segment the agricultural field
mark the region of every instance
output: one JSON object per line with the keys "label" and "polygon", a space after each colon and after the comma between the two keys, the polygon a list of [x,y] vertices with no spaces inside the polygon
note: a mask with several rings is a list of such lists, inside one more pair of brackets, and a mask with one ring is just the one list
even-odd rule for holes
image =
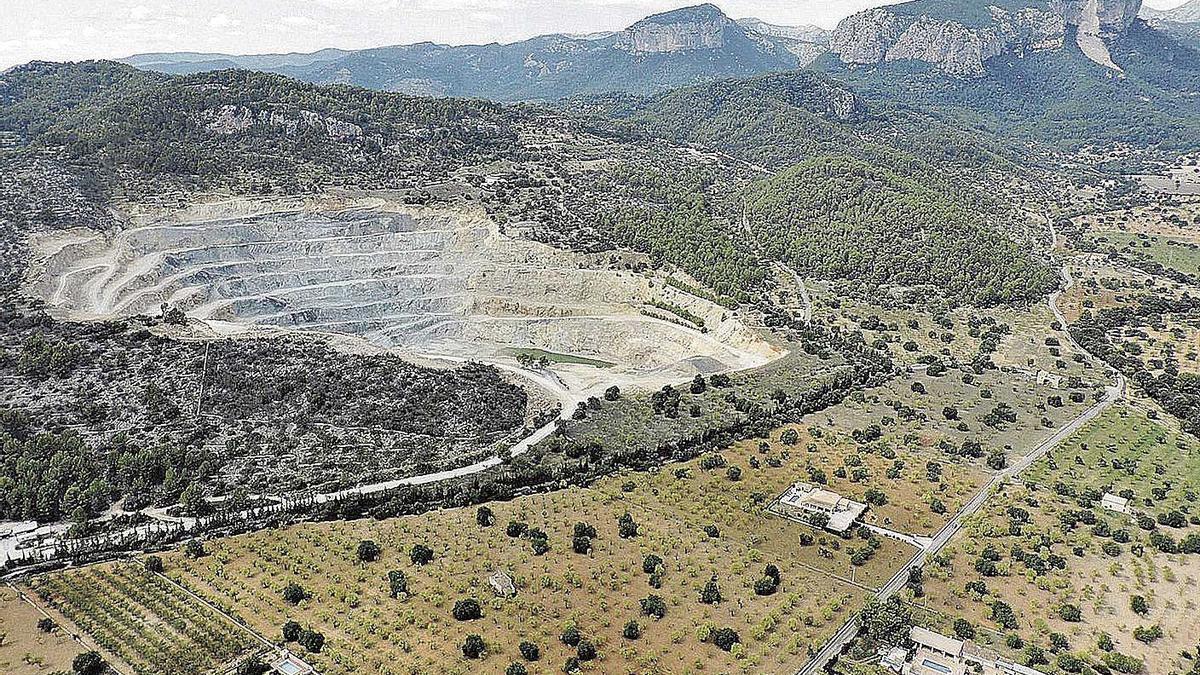
{"label": "agricultural field", "polygon": [[167,580],[133,563],[109,563],[33,578],[29,589],[44,603],[60,613],[65,621],[87,635],[108,654],[122,671],[146,675],[166,673],[202,673],[222,669],[263,646],[253,635],[187,594]]}
{"label": "agricultural field", "polygon": [[45,618],[35,608],[19,598],[17,591],[8,586],[0,586],[0,671],[9,675],[31,675],[69,670],[74,657],[85,650],[60,627],[48,632],[39,628],[37,623]]}
{"label": "agricultural field", "polygon": [[1152,260],[1164,266],[1191,275],[1200,274],[1200,243],[1157,235],[1127,232],[1092,232],[1091,237],[1101,251],[1112,251],[1128,257]]}
{"label": "agricultural field", "polygon": [[1200,441],[1149,418],[1146,413],[1130,406],[1121,405],[1111,408],[1052,452],[1046,460],[1036,463],[1023,476],[1028,483],[1050,488],[1062,482],[1076,492],[1084,490],[1119,493],[1128,489],[1135,494],[1135,509],[1154,515],[1180,510],[1186,513],[1200,491]]}
{"label": "agricultural field", "polygon": [[[1153,544],[1137,517],[1105,510],[1096,503],[1100,491],[1139,487],[1130,508],[1149,517],[1150,530],[1179,541],[1200,531],[1186,514],[1181,522],[1154,520],[1171,512],[1191,513],[1200,472],[1200,444],[1158,425],[1135,409],[1119,405],[1093,421],[1052,454],[1034,465],[1020,483],[1007,485],[925,570],[922,622],[947,634],[956,634],[956,618],[968,621],[977,642],[991,646],[1017,662],[1030,663],[1049,673],[1066,672],[1073,656],[1105,664],[1122,654],[1144,662],[1146,673],[1183,673],[1193,664],[1180,654],[1193,652],[1200,637],[1194,618],[1200,609],[1194,594],[1200,579],[1200,558],[1193,553],[1165,553]],[[1011,609],[1011,615],[996,606],[997,601]]]}

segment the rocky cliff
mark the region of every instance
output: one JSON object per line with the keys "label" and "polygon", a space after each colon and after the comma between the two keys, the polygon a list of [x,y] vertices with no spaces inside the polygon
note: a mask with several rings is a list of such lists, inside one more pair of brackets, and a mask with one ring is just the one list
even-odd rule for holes
{"label": "rocky cliff", "polygon": [[948,75],[965,79],[986,75],[988,61],[1000,55],[1021,55],[1032,51],[1064,48],[1069,26],[1088,25],[1089,35],[1112,36],[1125,32],[1136,18],[1142,0],[1053,0],[1049,2],[998,0],[993,4],[977,4],[972,0],[960,0],[962,7],[943,1],[918,0],[909,3],[867,10],[841,21],[830,41],[830,49],[846,64],[877,64],[896,61],[913,61],[932,64]]}
{"label": "rocky cliff", "polygon": [[636,23],[620,33],[616,47],[629,51],[644,53],[670,53],[690,50],[722,48],[726,43],[726,33],[737,25],[713,5],[705,4],[651,16]]}

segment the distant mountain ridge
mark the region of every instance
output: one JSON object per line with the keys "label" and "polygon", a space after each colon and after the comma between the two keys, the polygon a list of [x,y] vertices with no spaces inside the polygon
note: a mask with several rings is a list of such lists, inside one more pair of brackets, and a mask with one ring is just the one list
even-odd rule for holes
{"label": "distant mountain ridge", "polygon": [[1090,59],[1113,70],[1121,70],[1112,60],[1108,48],[1109,40],[1125,33],[1136,19],[1142,0],[993,0],[989,2],[970,2],[962,0],[913,0],[908,2],[871,9],[853,15],[840,22],[831,39],[831,50],[846,65],[875,65],[899,61],[923,62],[935,66],[947,75],[965,78],[982,77],[988,73],[988,62],[999,57],[1024,55],[1031,52],[1063,49],[1072,38]]}
{"label": "distant mountain ridge", "polygon": [[156,54],[135,56],[121,61],[135,67],[173,74],[185,74],[230,68],[242,68],[276,73],[319,84],[340,83],[413,94],[488,98],[503,101],[554,100],[573,95],[618,91],[647,94],[689,84],[789,70],[808,64],[825,51],[826,33],[810,27],[780,27],[756,20],[733,21],[714,5],[704,4],[645,17],[622,31],[585,36],[545,35],[515,43],[456,46],[423,43],[353,51],[325,50],[311,54],[237,56],[218,54]]}

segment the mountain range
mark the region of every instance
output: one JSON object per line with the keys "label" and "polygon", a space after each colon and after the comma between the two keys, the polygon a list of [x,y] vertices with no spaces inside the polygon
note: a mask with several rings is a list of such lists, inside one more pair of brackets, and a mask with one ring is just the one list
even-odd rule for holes
{"label": "mountain range", "polygon": [[775,26],[755,19],[733,21],[714,5],[704,4],[650,16],[621,31],[584,36],[548,35],[510,44],[451,46],[428,43],[383,47],[350,52],[329,49],[309,54],[245,56],[185,53],[138,55],[122,61],[132,66],[172,74],[186,74],[231,68],[243,68],[276,73],[319,84],[351,84],[379,90],[425,95],[475,97],[506,101],[554,100],[568,96],[620,90],[643,94],[724,77],[745,77],[763,73],[789,70],[809,64],[826,50],[827,33],[819,28]]}

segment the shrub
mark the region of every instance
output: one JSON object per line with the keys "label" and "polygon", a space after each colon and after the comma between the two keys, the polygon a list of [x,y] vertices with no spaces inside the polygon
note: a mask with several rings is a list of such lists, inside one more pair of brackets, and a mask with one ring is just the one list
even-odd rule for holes
{"label": "shrub", "polygon": [[595,647],[589,640],[581,640],[576,647],[577,656],[581,662],[585,662],[593,660],[597,657],[597,652]]}
{"label": "shrub", "polygon": [[969,640],[974,638],[976,634],[976,630],[971,622],[963,618],[957,618],[953,624],[954,634],[960,639],[965,640]]}
{"label": "shrub", "polygon": [[471,634],[466,637],[461,648],[463,655],[469,659],[477,659],[481,657],[486,649],[486,645],[482,637],[476,634]]}
{"label": "shrub", "polygon": [[641,634],[641,628],[637,621],[631,620],[625,625],[622,633],[623,637],[629,640],[636,640],[640,638]]}
{"label": "shrub", "polygon": [[495,519],[493,511],[488,506],[481,506],[477,509],[476,518],[477,524],[482,527],[489,527],[494,523]]}
{"label": "shrub", "polygon": [[577,522],[574,526],[573,533],[575,537],[597,538],[597,533],[595,527],[589,524],[581,522]]}
{"label": "shrub", "polygon": [[472,598],[458,600],[455,604],[452,611],[453,617],[459,621],[465,621],[476,620],[482,618],[482,610],[479,602]]}
{"label": "shrub", "polygon": [[1131,610],[1140,616],[1144,617],[1147,616],[1150,610],[1147,602],[1144,596],[1139,595],[1131,596],[1130,605]]}
{"label": "shrub", "polygon": [[576,626],[570,625],[564,630],[560,636],[560,639],[565,645],[573,647],[577,646],[582,641],[582,635]]}
{"label": "shrub", "polygon": [[643,614],[660,619],[664,617],[667,611],[666,603],[660,596],[651,594],[640,601],[640,607]]}
{"label": "shrub", "polygon": [[642,569],[645,574],[651,574],[655,572],[655,570],[663,564],[663,560],[660,556],[653,554],[648,554],[643,558]]}
{"label": "shrub", "polygon": [[505,669],[505,675],[528,675],[528,670],[524,665],[518,662],[513,662]]}
{"label": "shrub", "polygon": [[281,631],[283,639],[285,643],[295,642],[299,639],[302,629],[300,624],[292,619],[283,624]]}
{"label": "shrub", "polygon": [[587,555],[592,549],[591,541],[590,537],[575,535],[572,540],[572,548],[575,553],[583,555]]}
{"label": "shrub", "polygon": [[722,598],[717,580],[714,575],[705,585],[700,596],[700,601],[707,604],[717,604],[721,602]]}
{"label": "shrub", "polygon": [[1082,620],[1082,615],[1081,610],[1078,606],[1070,604],[1064,604],[1059,609],[1058,614],[1063,621],[1072,622],[1078,622]]}
{"label": "shrub", "polygon": [[47,633],[52,633],[57,627],[56,622],[52,619],[44,617],[38,620],[36,626],[39,631]]}
{"label": "shrub", "polygon": [[581,663],[577,656],[571,656],[564,662],[563,672],[568,674],[580,672],[581,668],[582,668]]}
{"label": "shrub", "polygon": [[184,553],[187,558],[197,559],[207,555],[203,542],[197,539],[193,539],[188,541],[185,545]]}
{"label": "shrub", "polygon": [[1133,634],[1136,639],[1146,644],[1150,644],[1162,637],[1163,633],[1161,627],[1156,624],[1149,627],[1139,627],[1134,630]]}
{"label": "shrub", "polygon": [[305,589],[296,582],[289,582],[283,590],[282,595],[286,603],[293,605],[297,605],[310,596]]}
{"label": "shrub", "polygon": [[381,552],[381,548],[373,540],[364,540],[359,543],[357,550],[357,557],[360,562],[371,562],[377,559]]}
{"label": "shrub", "polygon": [[96,651],[88,651],[75,656],[72,663],[72,670],[75,675],[101,675],[106,671],[108,667],[106,663]]}
{"label": "shrub", "polygon": [[510,521],[506,528],[506,534],[512,538],[517,538],[523,536],[528,530],[528,526],[526,523],[517,521]]}
{"label": "shrub", "polygon": [[1123,654],[1116,652],[1109,652],[1104,654],[1102,659],[1105,665],[1114,670],[1121,673],[1132,674],[1142,673],[1145,664],[1139,659]]}
{"label": "shrub", "polygon": [[619,533],[620,538],[629,538],[636,537],[638,533],[638,525],[629,513],[626,512],[618,519]]}
{"label": "shrub", "polygon": [[325,642],[324,635],[316,631],[309,629],[305,629],[299,635],[297,642],[309,652],[314,653],[320,653]]}
{"label": "shrub", "polygon": [[734,645],[740,643],[740,638],[737,632],[733,629],[729,627],[725,627],[714,630],[711,636],[712,642],[722,650],[727,652],[731,651]]}
{"label": "shrub", "polygon": [[162,573],[164,570],[163,560],[158,556],[150,556],[145,559],[144,566],[147,571],[154,573]]}
{"label": "shrub", "polygon": [[406,576],[403,571],[397,570],[388,571],[389,596],[394,599],[408,594],[408,584]]}
{"label": "shrub", "polygon": [[422,544],[415,544],[410,551],[410,559],[413,564],[420,565],[424,565],[432,562],[434,555],[433,550]]}
{"label": "shrub", "polygon": [[535,643],[524,641],[519,644],[519,651],[524,659],[531,662],[536,661],[540,658],[540,649]]}

